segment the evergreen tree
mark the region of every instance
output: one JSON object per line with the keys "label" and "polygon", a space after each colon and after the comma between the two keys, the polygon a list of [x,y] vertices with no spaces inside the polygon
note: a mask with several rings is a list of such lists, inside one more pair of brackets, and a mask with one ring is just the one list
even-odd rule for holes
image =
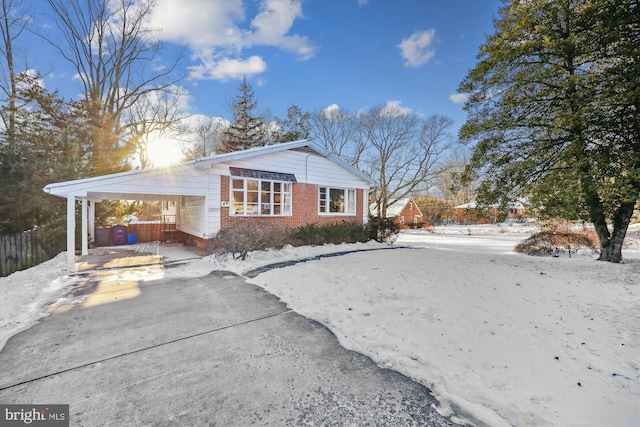
{"label": "evergreen tree", "polygon": [[12,146],[5,142],[10,136],[8,131],[1,133],[0,154],[0,234],[17,232],[48,224],[57,219],[64,217],[65,207],[64,200],[46,195],[41,189],[49,183],[87,177],[90,167],[88,159],[90,130],[86,127],[87,119],[84,110],[75,103],[69,103],[60,98],[56,92],[49,93],[39,86],[37,79],[23,75],[15,100],[25,107],[17,110],[15,116],[15,142]]}
{"label": "evergreen tree", "polygon": [[240,85],[235,100],[231,106],[233,115],[233,120],[229,127],[223,134],[220,152],[225,153],[263,146],[265,142],[265,128],[264,123],[261,117],[253,114],[257,104],[252,87],[248,83],[245,75]]}
{"label": "evergreen tree", "polygon": [[[637,116],[640,106],[640,11],[636,0],[506,0],[496,24],[496,32],[481,46],[478,63],[461,84],[459,91],[470,95],[465,106],[469,118],[459,133],[463,141],[477,141],[471,161],[472,170],[484,172],[479,191],[481,199],[488,203],[507,202],[520,195],[529,196],[542,210],[543,215],[587,219],[593,223],[600,241],[600,260],[620,262],[622,244],[634,207],[640,198],[640,121]],[[607,224],[614,226],[611,233]]]}

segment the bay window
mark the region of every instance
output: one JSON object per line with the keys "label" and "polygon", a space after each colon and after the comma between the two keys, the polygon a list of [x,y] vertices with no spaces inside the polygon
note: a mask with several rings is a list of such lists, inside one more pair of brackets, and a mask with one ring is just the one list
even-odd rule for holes
{"label": "bay window", "polygon": [[259,216],[272,216],[291,215],[292,197],[292,184],[289,182],[282,182],[260,179],[238,178],[232,176],[231,183],[231,196],[232,200],[231,215]]}

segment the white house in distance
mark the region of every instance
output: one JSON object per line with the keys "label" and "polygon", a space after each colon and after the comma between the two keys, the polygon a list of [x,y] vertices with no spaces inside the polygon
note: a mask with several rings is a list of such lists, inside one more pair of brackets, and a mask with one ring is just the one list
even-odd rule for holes
{"label": "white house in distance", "polygon": [[307,140],[301,140],[241,151],[216,155],[163,168],[146,169],[50,184],[43,189],[47,193],[67,199],[67,261],[71,271],[75,265],[75,206],[78,201],[82,204],[81,222],[82,254],[88,254],[88,235],[95,236],[95,204],[103,200],[150,200],[173,201],[176,206],[176,229],[186,233],[197,245],[204,245],[206,239],[213,237],[223,228],[233,227],[240,221],[250,221],[257,227],[266,224],[292,228],[312,223],[324,224],[346,220],[366,223],[368,216],[368,191],[374,184],[373,180],[319,145]]}

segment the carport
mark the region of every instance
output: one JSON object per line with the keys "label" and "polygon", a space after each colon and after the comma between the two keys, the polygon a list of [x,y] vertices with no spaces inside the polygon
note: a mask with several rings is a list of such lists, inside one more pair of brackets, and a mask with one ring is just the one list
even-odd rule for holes
{"label": "carport", "polygon": [[190,163],[164,168],[132,171],[84,179],[56,183],[47,185],[43,190],[49,194],[67,199],[67,267],[69,272],[76,269],[75,262],[76,202],[81,203],[81,255],[87,255],[89,246],[89,234],[95,237],[95,208],[97,203],[107,200],[171,201],[178,201],[183,196],[192,196],[205,199],[207,190],[195,186],[184,188],[182,176],[187,168],[192,173],[202,173]]}

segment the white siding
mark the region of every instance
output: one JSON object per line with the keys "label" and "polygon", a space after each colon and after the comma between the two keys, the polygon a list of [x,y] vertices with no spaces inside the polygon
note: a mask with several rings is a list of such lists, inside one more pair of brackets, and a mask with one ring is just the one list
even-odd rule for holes
{"label": "white siding", "polygon": [[249,159],[235,161],[230,163],[213,164],[213,170],[220,175],[229,175],[229,166],[242,168],[294,174],[298,182],[315,184],[341,188],[369,188],[368,184],[350,173],[335,163],[321,156],[297,151],[288,150],[259,156]]}
{"label": "white siding", "polygon": [[179,230],[202,238],[206,232],[205,197],[195,196],[180,196],[178,203],[178,213],[176,227]]}
{"label": "white siding", "polygon": [[216,174],[212,171],[208,175],[207,207],[206,218],[206,225],[205,238],[212,237],[221,229],[221,217],[220,219],[221,211],[221,182],[220,175]]}

